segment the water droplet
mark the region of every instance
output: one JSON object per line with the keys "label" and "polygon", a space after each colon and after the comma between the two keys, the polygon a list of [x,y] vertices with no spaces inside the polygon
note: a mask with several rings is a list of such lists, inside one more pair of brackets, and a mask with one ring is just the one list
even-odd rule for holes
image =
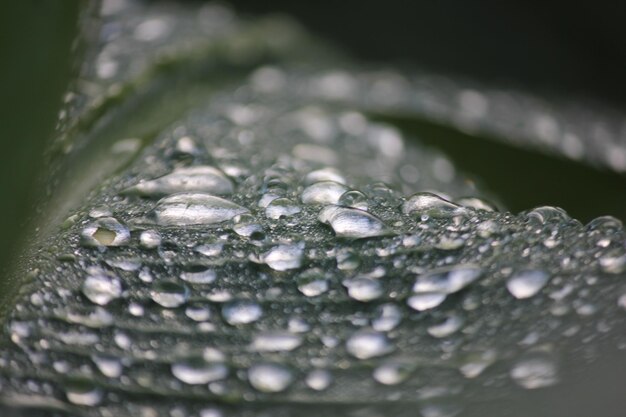
{"label": "water droplet", "polygon": [[289,245],[280,244],[269,251],[262,255],[262,262],[266,264],[271,268],[278,271],[284,271],[298,268],[302,265],[303,257],[303,244]]}
{"label": "water droplet", "polygon": [[556,384],[558,381],[558,370],[555,362],[551,357],[544,355],[536,355],[519,361],[514,365],[510,371],[511,378],[520,386],[527,389],[534,389],[546,387]]}
{"label": "water droplet", "polygon": [[202,192],[215,195],[225,195],[232,194],[233,190],[233,183],[222,172],[215,168],[210,166],[194,166],[177,168],[172,172],[156,179],[141,182],[127,189],[126,192],[146,196],[162,196],[184,192]]}
{"label": "water droplet", "polygon": [[303,190],[301,197],[302,202],[306,204],[337,204],[342,194],[349,190],[345,185],[331,181],[321,181],[323,182],[314,183]]}
{"label": "water droplet", "polygon": [[260,240],[264,239],[265,235],[263,228],[258,222],[255,217],[249,214],[243,214],[235,217],[234,220],[233,230],[240,236],[250,238],[254,240]]}
{"label": "water droplet", "polygon": [[384,333],[367,330],[361,330],[352,335],[346,342],[346,348],[349,354],[350,354],[358,359],[364,360],[385,355],[393,351],[393,347]]}
{"label": "water droplet", "polygon": [[389,235],[391,232],[379,218],[365,211],[357,209],[331,205],[321,210],[318,216],[318,220],[331,226],[337,237],[350,238],[356,239]]}
{"label": "water droplet", "polygon": [[239,300],[227,303],[222,306],[222,315],[224,319],[228,324],[233,325],[248,324],[256,321],[261,318],[263,312],[260,305],[252,301]]}
{"label": "water droplet", "polygon": [[454,333],[460,329],[465,321],[458,315],[450,315],[442,322],[438,324],[431,326],[427,328],[428,333],[433,337],[442,338],[446,337]]}
{"label": "water droplet", "polygon": [[298,290],[307,297],[313,297],[318,296],[329,290],[329,284],[322,269],[314,268],[303,272],[297,276],[296,280],[298,285]]}
{"label": "water droplet", "polygon": [[506,285],[509,292],[517,299],[524,299],[532,297],[538,293],[547,283],[549,279],[549,275],[543,270],[525,270],[516,273],[508,279]]}
{"label": "water droplet", "polygon": [[199,264],[198,266],[190,268],[191,270],[181,273],[180,278],[185,281],[190,283],[199,284],[209,284],[215,281],[216,277],[216,273],[213,269],[209,269]]}
{"label": "water droplet", "polygon": [[381,305],[377,309],[377,314],[376,318],[372,322],[372,326],[374,330],[383,332],[390,331],[397,327],[400,323],[403,317],[402,310],[398,306],[394,304],[389,303]]}
{"label": "water droplet", "polygon": [[343,281],[343,285],[347,288],[349,296],[353,299],[363,302],[368,302],[379,298],[383,293],[383,289],[380,281],[373,279],[360,277],[362,278],[356,278]]}
{"label": "water droplet", "polygon": [[161,237],[159,233],[153,230],[145,230],[140,235],[140,244],[143,248],[148,249],[153,249],[157,247],[161,244]]}
{"label": "water droplet", "polygon": [[248,369],[248,379],[251,385],[258,391],[266,393],[276,393],[284,391],[291,384],[293,377],[292,371],[282,365],[266,363],[254,365]]}
{"label": "water droplet", "polygon": [[108,217],[106,218],[101,218],[85,227],[81,233],[81,244],[85,246],[101,247],[104,246],[122,246],[128,244],[130,240],[130,230],[112,217]]}
{"label": "water droplet", "polygon": [[367,211],[369,207],[369,202],[366,195],[359,191],[355,190],[350,190],[352,191],[348,191],[341,196],[338,202],[339,205],[353,208],[365,211]]}
{"label": "water droplet", "polygon": [[464,207],[491,212],[498,211],[495,205],[483,199],[476,197],[466,197],[455,200],[455,203]]}
{"label": "water droplet", "polygon": [[316,369],[309,372],[306,377],[305,382],[308,387],[316,391],[322,391],[328,388],[332,382],[333,379],[331,374],[328,370],[320,369]]}
{"label": "water droplet", "polygon": [[413,292],[418,294],[423,293],[432,293],[451,294],[459,291],[478,279],[482,275],[483,271],[480,267],[470,264],[461,264],[437,269],[426,273],[418,277],[413,287]]}
{"label": "water droplet", "polygon": [[266,208],[265,213],[268,218],[274,219],[278,219],[282,217],[288,217],[301,212],[301,208],[294,203],[290,200],[286,198],[277,198],[268,204]]}
{"label": "water droplet", "polygon": [[599,258],[599,262],[600,266],[605,273],[616,274],[623,273],[626,269],[626,254],[620,254],[622,255],[614,254],[609,254]]}
{"label": "water droplet", "polygon": [[115,299],[119,298],[122,294],[122,287],[120,281],[115,277],[105,271],[98,268],[93,267],[88,269],[88,276],[83,283],[82,288],[82,293],[92,302],[99,305],[105,305]]}
{"label": "water droplet", "polygon": [[157,204],[154,210],[154,214],[157,224],[164,226],[183,226],[201,224],[215,224],[230,220],[238,215],[248,212],[248,210],[232,202],[225,199],[207,194],[197,193],[182,193],[163,198]]}
{"label": "water droplet", "polygon": [[222,363],[208,363],[202,358],[195,358],[175,363],[171,365],[171,372],[176,378],[185,383],[191,385],[201,385],[216,381],[221,380],[227,377],[229,372],[228,368]]}
{"label": "water droplet", "polygon": [[562,222],[570,219],[569,215],[562,209],[557,207],[547,206],[544,206],[535,208],[527,213],[526,214],[527,219],[532,222],[539,224]]}
{"label": "water droplet", "polygon": [[185,311],[185,315],[191,319],[195,321],[200,322],[207,321],[211,316],[211,311],[209,307],[205,305],[199,304],[188,305]]}
{"label": "water droplet", "polygon": [[92,359],[101,373],[105,376],[111,378],[117,378],[121,376],[123,369],[122,362],[118,358],[110,356],[99,356],[93,355]]}
{"label": "water droplet", "polygon": [[91,381],[84,379],[75,379],[70,381],[66,382],[65,388],[66,396],[69,402],[77,405],[88,406],[93,406],[97,405],[102,401],[103,393],[101,389],[94,385]]}
{"label": "water droplet", "polygon": [[322,182],[330,181],[341,184],[346,184],[346,180],[344,176],[336,169],[331,167],[327,167],[321,169],[309,172],[305,177],[304,180],[305,185],[310,185],[315,183]]}
{"label": "water droplet", "polygon": [[210,257],[218,256],[222,253],[224,245],[222,242],[217,242],[215,243],[205,244],[199,245],[194,248],[195,251],[205,256]]}
{"label": "water droplet", "polygon": [[422,293],[411,296],[407,301],[408,305],[415,310],[419,311],[423,311],[427,310],[432,309],[440,305],[446,298],[448,294],[440,293],[434,293]]}
{"label": "water droplet", "polygon": [[258,352],[273,352],[292,351],[301,345],[302,341],[302,337],[296,334],[284,331],[271,331],[258,334],[255,335],[251,345],[251,349]]}
{"label": "water droplet", "polygon": [[373,373],[374,379],[378,382],[385,385],[396,385],[403,382],[408,378],[415,368],[415,366],[409,363],[393,360],[385,362],[376,368]]}
{"label": "water droplet", "polygon": [[403,213],[407,215],[415,212],[421,216],[426,216],[434,218],[445,218],[466,214],[466,209],[461,206],[444,199],[436,194],[425,192],[415,194],[405,201],[403,205]]}
{"label": "water droplet", "polygon": [[175,308],[184,304],[189,299],[189,289],[183,284],[173,281],[157,281],[153,283],[150,292],[150,296],[154,302],[166,308]]}

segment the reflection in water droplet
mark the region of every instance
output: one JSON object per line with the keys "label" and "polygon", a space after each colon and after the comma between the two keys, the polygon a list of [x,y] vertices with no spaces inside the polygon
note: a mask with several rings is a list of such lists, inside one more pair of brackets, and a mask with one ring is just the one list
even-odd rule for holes
{"label": "reflection in water droplet", "polygon": [[425,192],[415,194],[407,199],[403,206],[403,213],[408,215],[415,212],[419,215],[435,218],[443,218],[461,215],[465,214],[468,211],[463,207],[442,198],[435,194],[426,192]]}
{"label": "reflection in water droplet", "polygon": [[393,347],[384,333],[367,330],[361,330],[352,335],[346,342],[346,349],[352,356],[363,360],[385,355],[393,351]]}
{"label": "reflection in water droplet", "polygon": [[292,351],[301,345],[302,341],[302,337],[296,334],[284,331],[271,331],[258,334],[254,336],[251,346],[251,349],[258,352],[271,352]]}
{"label": "reflection in water droplet", "polygon": [[298,268],[302,265],[303,255],[303,245],[299,244],[295,245],[279,245],[262,255],[262,261],[271,268],[278,271],[284,271]]}
{"label": "reflection in water droplet", "polygon": [[359,191],[355,190],[350,190],[352,191],[348,191],[341,196],[338,202],[339,205],[353,208],[365,211],[367,211],[369,207],[369,202],[366,195]]}
{"label": "reflection in water droplet", "polygon": [[152,286],[150,292],[150,296],[154,302],[166,308],[175,308],[180,306],[188,300],[189,296],[189,289],[183,284],[173,281],[156,281]]}
{"label": "reflection in water droplet", "polygon": [[558,375],[558,370],[555,362],[550,356],[538,355],[537,356],[524,359],[517,362],[510,371],[511,378],[520,386],[527,389],[534,389],[546,387],[556,384],[559,380]]}
{"label": "reflection in water droplet", "polygon": [[232,202],[225,199],[207,194],[197,193],[182,193],[163,198],[157,204],[154,210],[154,214],[157,224],[164,226],[183,226],[201,224],[217,224],[231,219],[236,216],[247,212],[248,210]]}
{"label": "reflection in water droplet", "polygon": [[524,270],[516,273],[508,279],[506,285],[509,292],[517,299],[524,299],[532,297],[538,293],[546,284],[548,282],[549,276],[544,270]]}
{"label": "reflection in water droplet", "polygon": [[569,215],[562,209],[557,207],[547,206],[543,206],[535,208],[527,213],[526,215],[529,221],[539,224],[562,222],[570,219]]}
{"label": "reflection in water droplet", "polygon": [[342,194],[344,194],[349,189],[342,184],[331,181],[322,181],[311,185],[303,190],[301,197],[302,202],[306,204],[337,204]]}
{"label": "reflection in water droplet", "polygon": [[191,385],[200,385],[205,384],[223,379],[227,377],[229,372],[227,367],[221,363],[208,363],[202,358],[190,359],[182,362],[178,362],[171,365],[171,372],[176,378],[185,383]]}
{"label": "reflection in water droplet", "polygon": [[130,240],[130,230],[112,217],[108,217],[106,218],[101,218],[85,227],[81,233],[81,244],[84,246],[100,247],[105,246],[122,246],[128,244]]}
{"label": "reflection in water droplet", "polygon": [[222,306],[222,315],[225,321],[231,325],[249,324],[260,319],[263,313],[261,306],[252,301],[239,300],[241,301],[236,301],[227,303]]}
{"label": "reflection in water droplet", "polygon": [[183,192],[202,192],[215,195],[227,195],[233,193],[233,184],[222,172],[210,166],[179,167],[172,172],[159,178],[142,182],[126,190],[126,192],[147,196],[163,196]]}
{"label": "reflection in water droplet", "polygon": [[391,232],[379,218],[369,213],[362,210],[331,205],[321,210],[318,216],[318,220],[331,226],[337,237],[351,238],[355,239],[372,237],[389,235]]}
{"label": "reflection in water droplet", "polygon": [[251,385],[258,391],[266,393],[275,393],[284,391],[291,383],[293,379],[293,374],[289,369],[281,365],[268,363],[254,365],[248,369],[248,379]]}
{"label": "reflection in water droplet", "polygon": [[322,369],[315,369],[308,373],[306,377],[305,382],[308,387],[316,391],[322,391],[328,388],[332,382],[333,379],[331,374],[329,371]]}
{"label": "reflection in water droplet", "polygon": [[83,283],[81,290],[84,295],[92,302],[99,305],[105,305],[115,299],[119,298],[122,294],[122,287],[120,281],[115,277],[103,270],[94,267],[87,270],[89,274]]}
{"label": "reflection in water droplet", "polygon": [[383,293],[383,289],[380,281],[368,278],[353,278],[355,279],[344,280],[343,285],[347,288],[349,296],[353,299],[363,302],[368,302],[379,298]]}

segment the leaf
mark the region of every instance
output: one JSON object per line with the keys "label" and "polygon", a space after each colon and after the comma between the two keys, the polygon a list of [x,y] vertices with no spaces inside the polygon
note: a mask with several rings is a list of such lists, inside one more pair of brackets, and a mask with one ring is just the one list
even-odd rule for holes
{"label": "leaf", "polygon": [[[369,93],[383,101],[394,98],[395,74],[378,74],[374,83],[366,75],[321,70],[337,60],[288,24],[277,21],[243,24],[219,6],[179,7],[155,4],[118,11],[105,18],[119,22],[116,40],[101,45],[95,72],[117,65],[118,72],[77,93],[84,105],[76,105],[56,149],[66,149],[52,166],[62,184],[51,203],[56,207],[24,266],[15,273],[22,285],[8,308],[0,356],[0,402],[7,412],[96,416],[119,415],[269,416],[365,415],[479,416],[486,415],[574,415],[622,398],[609,387],[623,361],[626,252],[624,228],[617,218],[601,217],[584,226],[561,209],[545,206],[517,214],[496,211],[491,198],[443,155],[405,136],[391,125],[372,120],[363,110],[392,111],[420,108],[374,101]],[[217,22],[229,22],[207,38],[197,35],[217,26]],[[299,49],[312,44],[308,62]],[[584,393],[573,398],[562,395],[574,389]]]}

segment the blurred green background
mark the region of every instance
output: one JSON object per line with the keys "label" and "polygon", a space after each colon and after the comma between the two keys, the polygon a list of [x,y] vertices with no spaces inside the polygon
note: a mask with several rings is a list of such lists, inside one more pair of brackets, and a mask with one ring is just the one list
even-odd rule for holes
{"label": "blurred green background", "polygon": [[[625,6],[619,2],[603,0],[578,4],[563,1],[547,2],[537,5],[522,1],[502,2],[490,1],[470,2],[450,0],[410,2],[400,1],[344,0],[340,2],[311,2],[234,0],[235,9],[252,16],[277,11],[294,16],[315,34],[326,38],[353,56],[365,61],[419,68],[478,79],[488,83],[511,85],[525,90],[555,93],[567,97],[585,97],[623,107],[626,102],[626,85],[623,81],[626,58],[626,31],[623,22]],[[63,92],[71,78],[73,62],[81,58],[73,52],[79,11],[88,2],[76,0],[22,0],[3,3],[0,15],[0,136],[4,145],[0,158],[0,267],[17,254],[16,245],[24,233],[26,222],[32,214],[33,200],[41,191],[34,186],[36,177],[41,174],[44,147],[51,137]],[[586,167],[563,160],[508,147],[484,138],[471,138],[442,126],[422,120],[394,120],[402,129],[416,134],[429,144],[444,149],[460,168],[477,175],[513,212],[545,204],[561,206],[584,222],[604,213],[626,219],[626,182],[623,176]]]}

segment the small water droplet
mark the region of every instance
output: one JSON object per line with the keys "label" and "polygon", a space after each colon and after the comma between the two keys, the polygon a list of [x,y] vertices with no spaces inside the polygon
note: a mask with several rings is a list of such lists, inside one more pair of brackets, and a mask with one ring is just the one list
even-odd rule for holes
{"label": "small water droplet", "polygon": [[303,272],[297,276],[296,281],[297,281],[298,289],[301,293],[308,297],[313,297],[318,296],[329,290],[329,284],[322,269],[314,268]]}
{"label": "small water droplet", "polygon": [[515,273],[508,279],[506,285],[509,292],[517,299],[524,299],[532,297],[538,293],[547,283],[549,279],[549,275],[543,270],[526,270]]}
{"label": "small water droplet", "polygon": [[562,209],[557,207],[547,206],[543,206],[535,208],[527,213],[526,212],[526,216],[529,221],[538,224],[562,222],[570,219],[569,215]]}
{"label": "small water droplet", "polygon": [[248,324],[256,321],[261,318],[263,312],[260,305],[252,301],[239,300],[227,303],[222,306],[222,315],[224,319],[228,324],[233,325]]}
{"label": "small water droplet", "polygon": [[218,256],[222,253],[224,245],[222,242],[217,242],[215,243],[205,244],[199,245],[194,248],[195,251],[205,256],[210,257]]}
{"label": "small water droplet", "polygon": [[101,373],[105,376],[111,378],[117,378],[121,376],[123,369],[122,362],[118,358],[110,356],[103,356],[95,355],[91,358]]}
{"label": "small water droplet", "polygon": [[128,244],[130,240],[130,230],[112,217],[107,217],[105,218],[101,218],[85,227],[81,233],[81,245],[86,246],[100,247],[107,246],[122,246]]}
{"label": "small water droplet", "polygon": [[367,196],[361,192],[357,190],[350,190],[343,194],[338,201],[338,205],[349,207],[365,211],[367,211],[369,207],[369,202]]}
{"label": "small water droplet", "polygon": [[212,269],[203,266],[199,265],[194,268],[188,268],[192,270],[180,273],[180,278],[187,282],[195,284],[209,284],[215,281],[216,277],[216,272]]}
{"label": "small water droplet", "polygon": [[103,391],[90,381],[85,379],[75,379],[70,381],[66,382],[65,387],[66,396],[69,402],[77,405],[86,406],[93,406],[97,405],[102,401],[103,395]]}
{"label": "small water droplet", "polygon": [[201,304],[194,304],[186,307],[185,311],[185,315],[191,319],[195,321],[200,322],[207,321],[211,316],[211,311],[209,307],[205,305]]}
{"label": "small water droplet", "polygon": [[201,224],[215,224],[230,220],[238,215],[248,212],[248,210],[232,202],[225,199],[207,194],[197,193],[182,193],[166,197],[160,200],[157,204],[154,210],[154,214],[157,224],[164,226],[183,226]]}
{"label": "small water droplet", "polygon": [[122,294],[122,287],[120,281],[116,277],[101,269],[93,267],[88,269],[89,274],[83,283],[81,290],[84,295],[92,302],[99,305],[106,305],[113,300],[119,298]]}
{"label": "small water droplet", "polygon": [[321,210],[318,216],[318,220],[331,226],[337,237],[350,238],[356,239],[389,235],[391,232],[379,218],[365,211],[357,209],[331,205]]}
{"label": "small water droplet", "polygon": [[228,368],[222,363],[208,363],[202,358],[192,358],[187,360],[175,363],[171,365],[171,372],[176,378],[185,383],[191,385],[202,385],[221,380],[227,377],[229,372]]}
{"label": "small water droplet", "polygon": [[308,387],[316,391],[323,391],[329,387],[333,380],[331,373],[327,370],[323,369],[316,369],[309,372],[306,377],[305,382]]}
{"label": "small water droplet", "polygon": [[352,335],[346,342],[346,348],[349,354],[350,354],[356,358],[364,360],[385,355],[393,351],[393,347],[384,333],[368,330],[361,330]]}
{"label": "small water droplet", "polygon": [[251,349],[258,352],[273,352],[292,351],[301,345],[302,341],[302,337],[296,334],[284,331],[270,331],[257,334],[254,337],[251,345]]}
{"label": "small water droplet", "polygon": [[273,248],[262,255],[261,260],[271,268],[278,271],[284,271],[299,268],[302,264],[304,253],[302,244],[288,245],[282,244]]}
{"label": "small water droplet", "polygon": [[277,198],[268,204],[266,208],[265,213],[268,218],[274,219],[278,219],[282,217],[287,217],[301,212],[301,208],[294,203],[290,200],[286,198]]}
{"label": "small water droplet", "polygon": [[451,202],[435,194],[426,192],[424,192],[415,194],[406,200],[406,201],[403,205],[403,213],[407,215],[409,214],[416,213],[421,216],[426,216],[434,218],[444,218],[462,215],[466,213],[467,210],[463,207],[457,204]]}
{"label": "small water droplet", "polygon": [[400,323],[403,317],[402,310],[398,306],[394,304],[389,303],[381,305],[377,309],[376,318],[372,322],[372,326],[374,330],[383,332],[390,331],[397,327]]}
{"label": "small water droplet", "polygon": [[235,217],[234,220],[233,231],[240,236],[250,238],[254,240],[260,240],[264,239],[265,235],[262,225],[258,223],[257,219],[253,216],[249,214],[243,214]]}
{"label": "small water droplet", "polygon": [[162,196],[184,192],[202,192],[215,195],[225,195],[232,194],[233,190],[233,183],[222,172],[215,168],[210,166],[194,166],[177,168],[172,172],[156,179],[141,182],[125,190],[126,192],[145,196]]}
{"label": "small water droplet", "polygon": [[157,247],[161,244],[161,237],[159,233],[153,230],[145,230],[140,235],[140,244],[143,248],[148,249],[153,249]]}
{"label": "small water droplet", "polygon": [[289,369],[282,365],[266,363],[254,365],[248,369],[248,379],[251,385],[258,391],[266,393],[277,393],[286,390],[293,380],[293,373]]}
{"label": "small water droplet", "polygon": [[427,328],[428,333],[433,337],[442,338],[446,337],[454,333],[460,329],[465,321],[458,315],[449,315],[445,320],[440,323],[431,326]]}
{"label": "small water droplet", "polygon": [[157,281],[153,283],[150,292],[150,296],[154,302],[166,308],[176,308],[186,303],[189,297],[189,289],[183,284],[173,281],[166,280],[168,281]]}
{"label": "small water droplet", "polygon": [[393,360],[385,362],[376,368],[373,373],[374,379],[378,382],[385,385],[396,385],[403,382],[408,378],[415,368],[416,367],[409,363]]}
{"label": "small water droplet", "polygon": [[345,185],[332,181],[321,181],[323,182],[314,183],[303,190],[301,197],[302,202],[306,204],[337,204],[342,194],[349,190]]}
{"label": "small water droplet", "polygon": [[347,288],[349,296],[353,299],[363,302],[368,302],[377,299],[383,295],[383,289],[380,281],[373,279],[360,277],[362,278],[356,278],[343,281],[343,285]]}
{"label": "small water droplet", "polygon": [[432,309],[440,305],[446,298],[448,294],[440,293],[433,292],[431,293],[422,293],[411,296],[407,301],[408,305],[415,310],[419,311],[423,311],[427,310]]}

